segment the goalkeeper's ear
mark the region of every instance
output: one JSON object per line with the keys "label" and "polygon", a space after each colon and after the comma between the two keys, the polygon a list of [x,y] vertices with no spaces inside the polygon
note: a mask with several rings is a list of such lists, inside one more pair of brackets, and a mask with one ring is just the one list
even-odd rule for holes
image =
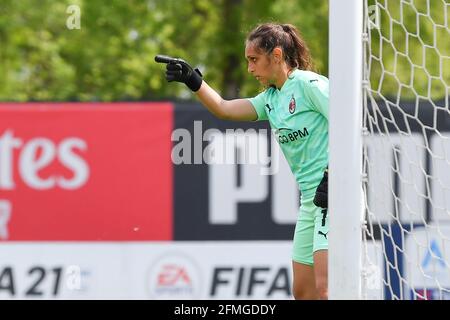
{"label": "goalkeeper's ear", "polygon": [[328,208],[328,168],[327,166],[324,173],[321,181],[318,186],[316,190],[315,196],[313,200],[313,203],[317,206],[323,208]]}

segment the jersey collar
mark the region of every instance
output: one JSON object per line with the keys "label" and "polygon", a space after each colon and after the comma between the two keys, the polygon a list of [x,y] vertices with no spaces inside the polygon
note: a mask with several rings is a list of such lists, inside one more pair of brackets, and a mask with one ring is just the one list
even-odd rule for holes
{"label": "jersey collar", "polygon": [[294,79],[296,75],[299,71],[300,70],[297,69],[293,70],[280,89],[276,88],[278,92],[284,92],[286,89],[288,83]]}

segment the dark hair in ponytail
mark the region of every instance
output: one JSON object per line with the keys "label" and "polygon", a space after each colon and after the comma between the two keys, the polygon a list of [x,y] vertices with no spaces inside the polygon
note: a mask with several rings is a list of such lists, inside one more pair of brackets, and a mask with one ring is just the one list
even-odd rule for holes
{"label": "dark hair in ponytail", "polygon": [[313,64],[309,49],[297,28],[290,24],[284,24],[266,23],[257,26],[247,37],[246,42],[254,42],[258,48],[262,49],[265,53],[270,54],[277,45],[282,48],[286,63],[292,68],[297,68],[303,70],[314,70]]}

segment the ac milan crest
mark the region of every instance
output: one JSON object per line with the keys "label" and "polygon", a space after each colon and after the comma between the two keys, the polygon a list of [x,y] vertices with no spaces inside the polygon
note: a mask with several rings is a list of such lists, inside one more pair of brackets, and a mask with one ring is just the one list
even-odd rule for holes
{"label": "ac milan crest", "polygon": [[292,115],[295,111],[296,107],[296,102],[293,94],[289,104],[289,111]]}

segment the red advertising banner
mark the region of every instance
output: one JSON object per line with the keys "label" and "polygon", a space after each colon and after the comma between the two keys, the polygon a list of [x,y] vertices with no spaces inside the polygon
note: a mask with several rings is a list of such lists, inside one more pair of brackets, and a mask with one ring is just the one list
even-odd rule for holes
{"label": "red advertising banner", "polygon": [[173,122],[173,107],[171,103],[46,103],[12,104],[2,103],[0,107],[0,240],[25,241],[127,241],[172,240],[172,187],[171,137]]}

